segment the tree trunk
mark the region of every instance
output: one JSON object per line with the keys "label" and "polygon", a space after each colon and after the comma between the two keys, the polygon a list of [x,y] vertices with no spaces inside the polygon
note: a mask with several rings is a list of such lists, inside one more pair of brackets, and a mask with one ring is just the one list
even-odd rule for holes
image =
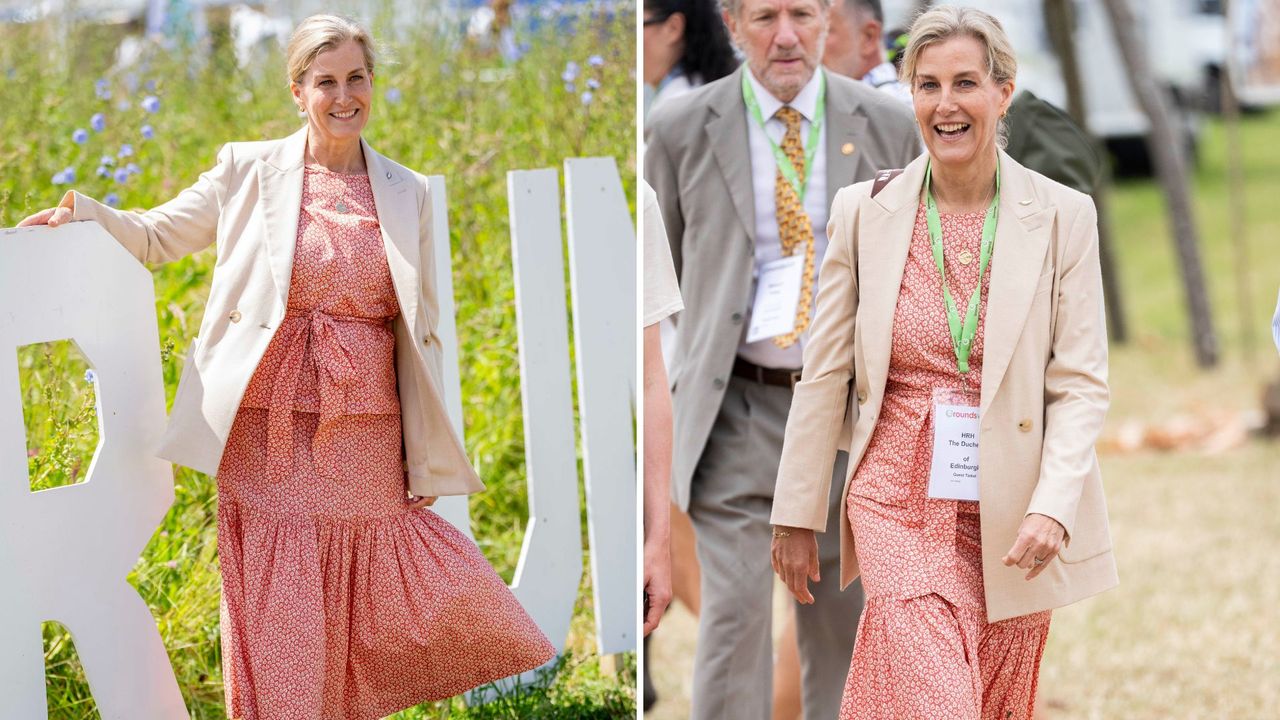
{"label": "tree trunk", "polygon": [[[1043,10],[1050,39],[1060,63],[1067,99],[1067,112],[1081,128],[1088,132],[1087,111],[1073,36],[1076,18],[1071,0],[1043,0]],[[1122,344],[1127,341],[1128,335],[1119,275],[1111,250],[1113,241],[1109,211],[1110,173],[1105,169],[1093,194],[1098,220],[1099,248],[1109,333],[1114,342]]]}
{"label": "tree trunk", "polygon": [[1153,76],[1148,64],[1144,40],[1135,30],[1135,19],[1127,0],[1104,0],[1117,46],[1122,55],[1126,71],[1137,100],[1151,125],[1148,148],[1167,200],[1167,207],[1187,297],[1196,359],[1201,368],[1217,364],[1219,348],[1213,328],[1208,296],[1198,249],[1197,235],[1181,137],[1171,121],[1172,111],[1169,100]]}

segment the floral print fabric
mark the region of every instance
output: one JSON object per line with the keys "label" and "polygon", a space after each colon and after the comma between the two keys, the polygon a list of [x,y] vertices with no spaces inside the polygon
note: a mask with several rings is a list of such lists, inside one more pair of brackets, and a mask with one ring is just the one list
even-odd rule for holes
{"label": "floral print fabric", "polygon": [[234,720],[374,720],[422,702],[449,697],[494,680],[538,667],[554,657],[555,650],[473,543],[431,509],[408,510],[391,322],[399,312],[368,178],[307,165],[286,316],[253,376],[238,411],[218,474],[218,546],[223,578],[221,610],[223,663],[227,715]]}
{"label": "floral print fabric", "polygon": [[[895,313],[889,369],[881,414],[850,487],[848,505],[866,600],[841,709],[841,720],[882,720],[912,718],[1031,720],[1039,666],[1050,624],[1050,611],[988,624],[983,588],[979,502],[929,499],[927,490],[932,458],[934,389],[960,390],[976,400],[980,391],[985,316],[991,268],[983,279],[978,326],[967,379],[959,373],[942,302],[942,285],[932,253],[923,202],[916,219]],[[983,213],[941,214],[946,279],[961,314],[977,282]]]}

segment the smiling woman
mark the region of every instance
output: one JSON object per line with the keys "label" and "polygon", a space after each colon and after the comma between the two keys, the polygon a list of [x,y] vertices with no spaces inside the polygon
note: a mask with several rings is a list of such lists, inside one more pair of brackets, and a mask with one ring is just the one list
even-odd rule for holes
{"label": "smiling woman", "polygon": [[1090,199],[1021,166],[1000,150],[999,125],[1013,94],[1016,61],[998,20],[973,8],[941,6],[921,15],[911,29],[903,67],[926,152],[897,176],[844,188],[834,199],[815,319],[788,419],[773,511],[775,566],[797,599],[807,597],[813,532],[825,524],[826,487],[851,397],[857,397],[846,445],[851,464],[841,495],[842,584],[861,576],[866,600],[839,717],[844,720],[932,717],[1031,720],[1051,611],[1118,584],[1094,446],[1108,406],[1107,357],[1095,213]]}
{"label": "smiling woman", "polygon": [[174,199],[145,213],[120,212],[72,190],[59,206],[24,219],[22,225],[96,220],[141,262],[169,262],[217,243],[217,266],[198,337],[193,339],[158,456],[217,477],[217,547],[222,574],[221,641],[227,717],[243,720],[338,718],[373,720],[425,701],[442,699],[546,663],[556,652],[473,542],[428,507],[441,495],[460,495],[483,490],[444,408],[434,264],[433,238],[425,178],[375,152],[362,138],[372,100],[374,50],[367,31],[343,17],[320,15],[302,21],[289,44],[289,75],[294,98],[308,123],[284,140],[224,145],[216,166]]}

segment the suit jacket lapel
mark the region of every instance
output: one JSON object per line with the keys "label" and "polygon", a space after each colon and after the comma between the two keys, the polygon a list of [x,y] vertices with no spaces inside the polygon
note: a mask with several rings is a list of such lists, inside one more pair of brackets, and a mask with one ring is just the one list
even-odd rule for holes
{"label": "suit jacket lapel", "polygon": [[[361,142],[374,198],[390,272],[402,315],[411,330],[415,328],[420,290],[419,216],[414,182],[402,169],[392,164],[375,151],[362,138]],[[448,242],[448,238],[440,238],[438,242]]]}
{"label": "suit jacket lapel", "polygon": [[[825,143],[827,208],[832,205],[836,194],[840,189],[857,181],[859,166],[864,162],[862,149],[867,121],[866,116],[856,113],[857,101],[841,92],[838,85],[834,87],[828,82],[825,115]],[[852,152],[845,154],[845,146],[851,146]],[[881,168],[869,168],[868,174]]]}
{"label": "suit jacket lapel", "polygon": [[708,103],[712,117],[706,124],[707,145],[711,149],[723,176],[735,209],[750,242],[754,247],[755,235],[754,192],[752,182],[746,108],[741,91],[742,74],[746,71],[742,65],[731,77],[729,82],[721,83]]}
{"label": "suit jacket lapel", "polygon": [[286,305],[295,251],[302,193],[303,167],[308,129],[304,127],[277,144],[275,150],[259,161],[259,194],[265,221],[268,259],[281,307]]}
{"label": "suit jacket lapel", "polygon": [[859,305],[856,321],[860,326],[860,344],[867,375],[867,388],[873,396],[881,395],[886,382],[893,336],[893,320],[915,221],[924,174],[925,156],[920,156],[874,198],[864,197],[858,230],[858,263]]}
{"label": "suit jacket lapel", "polygon": [[984,344],[980,410],[985,412],[1001,383],[1029,312],[1049,242],[1055,211],[1036,196],[1029,172],[1001,150],[1000,154],[1001,188],[998,225],[990,272],[990,287],[984,325]]}

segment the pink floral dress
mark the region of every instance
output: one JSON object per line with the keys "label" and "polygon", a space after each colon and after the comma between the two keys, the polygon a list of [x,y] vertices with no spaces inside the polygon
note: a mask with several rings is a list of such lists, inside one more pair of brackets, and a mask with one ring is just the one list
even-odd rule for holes
{"label": "pink floral dress", "polygon": [[[1050,623],[1048,611],[988,624],[982,572],[979,502],[928,498],[933,438],[933,389],[963,388],[942,303],[942,286],[932,254],[923,202],[918,210],[895,313],[889,369],[881,414],[850,488],[848,506],[866,599],[840,713],[841,720],[889,720],[899,718],[946,718],[950,720],[1031,720],[1039,667]],[[983,213],[941,214],[945,266],[950,289],[962,314],[977,281]],[[968,394],[979,394],[984,342],[983,326],[993,262],[983,280],[978,328],[970,358]]]}
{"label": "pink floral dress", "polygon": [[373,720],[425,701],[450,697],[488,682],[540,666],[553,658],[556,652],[473,543],[431,509],[408,510],[391,322],[399,313],[368,177],[306,166],[287,312],[243,396],[218,473],[218,548],[222,572],[221,635],[227,716],[233,720]]}

